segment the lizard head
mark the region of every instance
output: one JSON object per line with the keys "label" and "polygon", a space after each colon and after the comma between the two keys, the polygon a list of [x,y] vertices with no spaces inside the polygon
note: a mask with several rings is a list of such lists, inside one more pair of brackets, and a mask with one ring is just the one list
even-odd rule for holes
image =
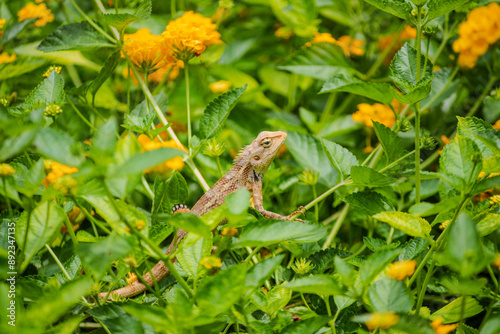
{"label": "lizard head", "polygon": [[263,131],[257,137],[248,147],[249,155],[248,155],[251,166],[253,167],[255,171],[265,173],[276,155],[278,151],[285,141],[288,135],[284,132],[278,131],[275,132]]}

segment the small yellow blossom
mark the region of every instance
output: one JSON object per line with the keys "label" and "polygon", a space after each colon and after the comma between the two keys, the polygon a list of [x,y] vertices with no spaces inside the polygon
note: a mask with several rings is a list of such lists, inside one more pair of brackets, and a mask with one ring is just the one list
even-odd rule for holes
{"label": "small yellow blossom", "polygon": [[126,281],[129,285],[135,282],[138,278],[136,274],[134,273],[128,272],[128,277],[126,277]]}
{"label": "small yellow blossom", "polygon": [[142,220],[138,220],[136,223],[135,227],[139,230],[142,230],[146,225],[146,223]]}
{"label": "small yellow blossom", "polygon": [[70,175],[64,175],[60,177],[53,183],[53,188],[57,190],[58,190],[65,195],[69,194],[73,195],[76,193],[76,189],[77,181]]}
{"label": "small yellow blossom", "polygon": [[42,182],[42,184],[46,187],[53,184],[60,178],[65,175],[70,175],[78,172],[78,168],[64,165],[55,161],[49,160],[44,160],[45,169],[49,172]]}
{"label": "small yellow blossom", "polygon": [[497,120],[492,126],[494,129],[499,130],[500,130],[500,120]]}
{"label": "small yellow blossom", "polygon": [[500,38],[500,6],[497,2],[492,2],[487,6],[477,7],[468,13],[467,20],[461,23],[458,28],[459,38],[453,44],[453,50],[459,54],[458,63],[462,68],[473,68],[480,56],[487,52],[489,46],[496,43]]}
{"label": "small yellow blossom", "polygon": [[443,318],[439,317],[432,321],[430,325],[433,329],[436,334],[447,334],[456,329],[457,328],[457,324],[452,324],[444,325],[442,324]]}
{"label": "small yellow blossom", "polygon": [[38,20],[33,24],[37,27],[43,27],[48,23],[54,21],[54,16],[51,11],[44,3],[37,5],[31,2],[30,2],[17,13],[18,17],[18,21],[21,21],[32,18],[38,18]]}
{"label": "small yellow blossom", "polygon": [[397,280],[402,280],[414,274],[416,266],[416,261],[414,260],[409,260],[405,261],[398,261],[394,263],[391,264],[388,269],[388,273],[389,277],[390,277]]}
{"label": "small yellow blossom", "polygon": [[226,227],[221,230],[221,235],[229,237],[233,236],[237,233],[237,229],[234,227]]}
{"label": "small yellow blossom", "polygon": [[125,58],[125,53],[142,73],[146,72],[151,73],[162,67],[175,62],[175,59],[171,56],[162,52],[162,37],[152,34],[149,29],[143,28],[132,34],[124,34],[124,44],[122,50],[122,58]]}
{"label": "small yellow blossom", "polygon": [[450,143],[451,141],[447,136],[443,135],[441,137],[441,141],[443,142],[443,146],[444,146]]}
{"label": "small yellow blossom", "polygon": [[231,82],[229,81],[219,80],[221,81],[214,82],[209,84],[209,87],[212,92],[216,94],[219,93],[223,93],[228,91],[231,86]]}
{"label": "small yellow blossom", "polygon": [[57,72],[58,74],[60,73],[62,68],[61,66],[52,65],[44,72],[43,77],[49,77],[52,72]]}
{"label": "small yellow blossom", "polygon": [[500,205],[500,195],[494,195],[489,198],[489,201],[491,205]]}
{"label": "small yellow blossom", "polygon": [[207,269],[220,268],[222,265],[221,259],[217,257],[213,256],[205,256],[199,263]]}
{"label": "small yellow blossom", "polygon": [[[161,142],[156,137],[154,141],[147,136],[142,134],[137,138],[142,147],[144,151],[149,151],[164,147],[174,148],[186,151],[185,148],[178,146],[174,140],[170,140]],[[164,173],[168,172],[172,170],[179,170],[184,167],[184,163],[181,157],[175,157],[153,167],[146,170],[145,173],[149,173],[153,172]]]}
{"label": "small yellow blossom", "polygon": [[63,112],[63,110],[59,105],[55,104],[49,104],[51,105],[47,105],[44,110],[44,116],[49,117],[54,117]]}
{"label": "small yellow blossom", "polygon": [[316,33],[314,39],[310,42],[306,44],[307,48],[313,44],[322,43],[329,43],[338,45],[342,48],[346,56],[352,56],[350,55],[359,56],[364,55],[364,51],[362,47],[365,43],[364,41],[354,39],[349,36],[342,36],[336,39],[329,33]]}
{"label": "small yellow blossom", "polygon": [[400,318],[397,314],[391,311],[389,312],[375,312],[371,314],[369,319],[365,322],[366,325],[370,331],[374,330],[376,328],[387,329],[398,323],[398,322]]}
{"label": "small yellow blossom", "polygon": [[9,63],[15,61],[17,57],[16,54],[12,53],[11,55],[7,54],[9,53],[4,52],[0,53],[0,64],[7,63]]}
{"label": "small yellow blossom", "polygon": [[500,253],[497,253],[495,257],[495,259],[493,263],[493,265],[498,267],[499,271],[500,269]]}
{"label": "small yellow blossom", "polygon": [[283,26],[276,29],[276,31],[274,33],[275,36],[283,39],[287,39],[291,38],[294,34],[292,28],[291,28],[287,26]]}
{"label": "small yellow blossom", "polygon": [[[376,103],[372,105],[366,103],[362,103],[358,105],[358,110],[354,113],[352,115],[353,120],[357,122],[361,122],[367,127],[373,128],[373,121],[376,121],[390,128],[394,125],[395,121],[395,117],[394,113],[390,107],[384,104]],[[393,101],[393,107],[396,106],[395,110],[399,110],[399,104]]]}
{"label": "small yellow blossom", "polygon": [[3,164],[0,164],[0,176],[4,177],[5,176],[9,176],[14,174],[15,173],[15,169],[9,164],[5,163],[1,163]]}
{"label": "small yellow blossom", "polygon": [[440,224],[439,228],[443,230],[446,229],[451,221],[450,219],[448,220],[447,220],[443,222]]}
{"label": "small yellow blossom", "polygon": [[187,61],[195,56],[200,56],[205,50],[207,46],[214,44],[222,44],[221,36],[212,20],[192,11],[187,11],[181,17],[168,23],[166,30],[162,33],[164,53],[172,55],[179,60],[183,61]]}
{"label": "small yellow blossom", "polygon": [[6,22],[6,19],[0,19],[0,29],[4,29],[3,28]]}

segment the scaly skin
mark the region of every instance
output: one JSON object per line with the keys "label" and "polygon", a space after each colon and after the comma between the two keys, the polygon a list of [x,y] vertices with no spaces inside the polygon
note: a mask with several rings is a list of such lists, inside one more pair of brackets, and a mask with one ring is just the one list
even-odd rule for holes
{"label": "scaly skin", "polygon": [[[284,216],[268,211],[263,208],[262,186],[262,180],[271,163],[286,139],[287,134],[279,131],[275,132],[269,132],[265,131],[260,133],[256,139],[248,146],[241,153],[236,159],[234,167],[203,195],[193,207],[190,212],[198,216],[202,216],[206,213],[223,204],[226,197],[237,190],[246,187],[253,196],[255,209],[259,211],[265,218],[289,220],[292,216],[301,211],[297,211],[288,216]],[[111,292],[107,298],[111,300],[113,296],[125,298],[132,297],[145,291],[147,287],[139,281],[136,282]],[[159,282],[170,273],[163,261],[159,261],[151,270],[150,272],[143,276],[143,280],[151,287],[154,283],[149,273],[153,273],[154,281]],[[188,233],[178,228],[177,235],[177,242],[175,246],[176,248]],[[107,297],[108,293],[99,293],[99,300]],[[170,253],[174,247],[173,242],[167,250],[166,254]],[[176,261],[175,257],[172,262]]]}

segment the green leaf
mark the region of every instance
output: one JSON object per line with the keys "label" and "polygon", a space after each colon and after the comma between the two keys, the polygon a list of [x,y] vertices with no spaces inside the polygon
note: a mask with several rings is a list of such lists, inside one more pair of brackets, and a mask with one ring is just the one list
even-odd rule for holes
{"label": "green leaf", "polygon": [[231,111],[236,104],[238,99],[243,95],[247,87],[247,83],[245,85],[222,94],[208,104],[200,121],[200,134],[202,139],[209,139],[216,136],[221,130]]}
{"label": "green leaf", "polygon": [[500,155],[498,155],[487,159],[483,160],[483,166],[482,171],[486,173],[500,173]]}
{"label": "green leaf", "polygon": [[385,175],[371,168],[363,166],[353,166],[351,169],[351,176],[353,180],[354,184],[359,185],[377,187],[382,187],[390,185],[396,182],[397,179]]}
{"label": "green leaf", "polygon": [[412,20],[411,12],[413,7],[409,1],[405,0],[393,0],[389,1],[385,0],[364,0],[368,3],[386,12],[403,19],[408,20]]}
{"label": "green leaf", "polygon": [[496,133],[498,133],[492,126],[481,119],[474,117],[457,117],[458,123],[457,133],[461,136],[465,137],[474,141],[481,151],[484,160],[500,154],[500,136]]}
{"label": "green leaf", "polygon": [[46,37],[36,49],[46,52],[51,52],[65,50],[86,50],[104,47],[115,47],[115,45],[110,43],[107,39],[86,21],[75,23],[73,23],[59,27]]}
{"label": "green leaf", "polygon": [[250,204],[251,196],[249,192],[246,188],[242,188],[232,193],[226,197],[225,202],[229,211],[233,214],[237,215],[245,212]]}
{"label": "green leaf", "polygon": [[381,239],[366,237],[367,236],[363,237],[363,242],[367,247],[369,249],[373,252],[375,253],[376,252],[388,250],[397,248],[400,244],[399,241],[394,242],[390,244],[387,244],[387,241]]}
{"label": "green leaf", "polygon": [[340,137],[353,132],[363,127],[362,123],[354,121],[351,115],[342,116],[325,122],[322,128],[318,133],[318,137],[325,138],[331,138]]}
{"label": "green leaf", "polygon": [[181,229],[189,233],[192,233],[205,238],[211,238],[211,231],[210,227],[206,224],[197,216],[193,214],[189,213],[179,213],[171,217],[166,217],[169,219],[163,220],[164,215],[158,215],[157,218],[160,221],[166,221],[168,224]]}
{"label": "green leaf", "polygon": [[390,66],[392,73],[391,77],[401,90],[405,94],[413,92],[417,88],[421,89],[428,86],[430,92],[430,85],[433,78],[433,64],[428,60],[425,69],[423,67],[425,63],[425,56],[421,54],[421,59],[420,64],[421,68],[419,81],[417,78],[417,51],[407,43],[398,51],[398,52],[392,61]]}
{"label": "green leaf", "polygon": [[387,212],[380,212],[373,216],[376,219],[384,222],[395,228],[400,230],[405,233],[411,236],[418,237],[425,239],[430,238],[431,226],[425,219],[403,212],[385,211]]}
{"label": "green leaf", "polygon": [[233,266],[225,270],[220,271],[214,276],[205,278],[200,285],[195,297],[197,305],[201,310],[203,315],[208,317],[217,315],[227,310],[240,299],[241,294],[245,284],[246,269],[244,265],[240,265],[238,266]]}
{"label": "green leaf", "polygon": [[319,43],[305,49],[298,51],[283,62],[278,68],[279,69],[326,81],[327,80],[334,75],[356,73],[356,71],[347,61],[341,48],[330,43]]}
{"label": "green leaf", "polygon": [[319,182],[329,186],[332,186],[336,184],[338,179],[338,173],[332,165],[323,150],[322,144],[320,140],[310,135],[293,132],[288,132],[287,142],[287,146],[294,159],[305,169],[309,169],[313,171],[319,172]]}
{"label": "green leaf", "polygon": [[110,333],[117,334],[126,334],[131,333],[144,334],[144,329],[143,324],[136,318],[128,314],[116,304],[109,303],[102,306],[92,308],[87,311],[92,317],[100,322],[107,327]]}
{"label": "green leaf", "polygon": [[319,316],[315,316],[315,317],[295,322],[285,327],[279,334],[312,334],[317,333],[317,331],[327,324],[330,319],[329,317]]}
{"label": "green leaf", "polygon": [[479,303],[477,300],[472,297],[459,297],[454,300],[432,314],[429,319],[434,320],[440,316],[443,320],[443,324],[458,322],[462,320],[473,316],[483,311],[483,307]]}
{"label": "green leaf", "polygon": [[338,295],[342,294],[342,290],[339,285],[337,281],[334,277],[326,275],[310,275],[310,276],[299,278],[291,282],[285,283],[283,286],[294,291],[299,291],[297,292],[316,294],[322,296]]}
{"label": "green leaf", "polygon": [[57,72],[53,71],[50,75],[41,82],[30,94],[26,99],[24,104],[26,108],[31,109],[51,104],[60,104],[64,103],[65,99],[64,90],[64,81],[63,77],[59,74]]}
{"label": "green leaf", "polygon": [[463,192],[470,183],[474,183],[482,169],[481,153],[478,147],[473,140],[460,136],[456,136],[453,141],[446,145],[443,150],[440,159],[440,168],[444,176],[444,180],[456,189]]}
{"label": "green leaf", "polygon": [[175,172],[167,181],[162,182],[160,178],[156,178],[153,189],[154,195],[152,210],[152,215],[163,214],[170,214],[174,205],[183,203],[187,200],[188,194],[188,189],[186,181],[179,172]]}
{"label": "green leaf", "polygon": [[[149,100],[145,99],[130,112],[130,114],[124,116],[124,124],[122,124],[123,127],[133,131],[141,134],[146,133],[150,133],[151,129],[151,125],[154,120],[156,116],[154,112],[147,108],[147,104],[149,104]],[[162,111],[168,109],[168,97],[163,91],[153,97]]]}
{"label": "green leaf", "polygon": [[331,163],[340,174],[342,181],[346,179],[350,174],[351,168],[353,166],[357,166],[358,162],[356,158],[350,151],[343,147],[331,141],[324,139],[320,139],[323,149]]}
{"label": "green leaf", "polygon": [[454,270],[461,274],[462,277],[468,277],[480,272],[489,261],[489,257],[484,253],[480,237],[474,222],[469,217],[466,213],[462,213],[450,228],[451,229],[448,236],[448,241],[446,244],[443,259],[446,264]]}
{"label": "green leaf", "polygon": [[428,10],[425,22],[428,22],[445,14],[462,6],[470,0],[429,0],[426,4]]}
{"label": "green leaf", "polygon": [[25,257],[21,265],[21,271],[23,271],[30,262],[33,256],[48,243],[59,230],[63,223],[65,212],[53,202],[49,200],[41,203],[32,211],[29,218],[26,210],[19,220],[16,232],[16,238],[18,241],[18,247],[22,249]]}
{"label": "green leaf", "polygon": [[132,251],[135,243],[135,237],[131,236],[125,237],[120,236],[114,233],[108,237],[100,241],[94,243],[86,244],[81,243],[78,245],[77,252],[79,255],[87,270],[96,277],[101,277],[112,262],[118,260]]}
{"label": "green leaf", "polygon": [[257,288],[263,285],[265,281],[273,274],[280,263],[281,263],[285,256],[284,254],[280,254],[276,256],[263,261],[256,264],[251,267],[248,271],[246,276],[245,287]]}
{"label": "green leaf", "polygon": [[200,238],[193,244],[187,247],[182,247],[177,253],[176,257],[179,262],[186,273],[192,278],[198,277],[199,268],[200,262],[204,256],[208,256],[212,247],[211,243],[211,239]]}
{"label": "green leaf", "polygon": [[103,66],[95,78],[91,83],[89,89],[93,97],[93,104],[95,97],[96,93],[103,84],[111,75],[114,71],[121,57],[121,51],[116,51],[108,58]]}
{"label": "green leaf", "polygon": [[0,148],[0,161],[5,161],[13,157],[18,154],[26,148],[34,139],[38,131],[37,129],[27,129],[21,133],[17,136],[10,138],[4,140]]}
{"label": "green leaf", "polygon": [[116,146],[117,141],[116,137],[117,133],[117,123],[115,117],[111,117],[99,127],[93,137],[92,142],[91,151],[96,152],[101,155],[105,155],[112,156]]}
{"label": "green leaf", "polygon": [[318,224],[303,223],[295,221],[286,221],[260,220],[260,221],[246,225],[244,229],[241,233],[238,241],[235,245],[242,246],[264,246],[278,243],[284,241],[295,242],[299,243],[314,242],[325,236],[327,229],[326,227]]}
{"label": "green leaf", "polygon": [[395,161],[397,158],[401,157],[402,153],[404,152],[402,140],[398,137],[396,133],[389,128],[383,124],[376,122],[378,121],[373,121],[374,129],[377,136],[383,148],[388,160],[388,163]]}
{"label": "green leaf", "polygon": [[394,211],[395,209],[392,203],[384,196],[379,193],[372,191],[359,191],[346,196],[343,200],[354,207],[361,210],[367,214],[374,215],[380,212],[387,211]]}
{"label": "green leaf", "polygon": [[391,87],[391,85],[387,83],[374,83],[362,81],[354,76],[350,75],[338,74],[329,79],[323,86],[319,93],[319,94],[336,92],[346,92],[363,96],[383,103],[387,105],[390,105],[392,101],[392,97],[388,93]]}
{"label": "green leaf", "polygon": [[425,239],[419,238],[413,238],[405,243],[401,248],[402,251],[398,258],[399,261],[415,259],[418,255],[426,249],[428,245],[428,243]]}
{"label": "green leaf", "polygon": [[15,62],[0,64],[0,77],[5,80],[23,75],[23,74],[32,72],[40,67],[46,63],[44,59],[28,57],[26,58],[17,59]]}
{"label": "green leaf", "polygon": [[84,159],[83,155],[80,151],[80,147],[76,143],[73,137],[68,134],[57,129],[49,128],[43,128],[39,130],[34,141],[34,144],[40,153],[51,159],[52,159],[65,165],[78,167],[82,163]]}
{"label": "green leaf", "polygon": [[312,37],[317,30],[316,26],[317,26],[319,22],[316,18],[316,10],[315,2],[304,0],[271,0],[269,3],[274,14],[279,20],[289,27],[292,28],[295,34],[301,37]]}
{"label": "green leaf", "polygon": [[482,327],[480,332],[478,333],[481,334],[494,334],[499,332],[500,330],[500,313],[496,313],[492,314]]}
{"label": "green leaf", "polygon": [[[39,18],[29,18],[31,19],[26,19],[20,22],[14,22],[16,23],[10,25],[4,32],[1,38],[0,39],[0,45],[4,45],[8,42],[14,38],[29,25],[38,19]],[[4,79],[5,78],[1,75],[2,79]]]}
{"label": "green leaf", "polygon": [[500,214],[494,213],[488,213],[477,225],[477,229],[479,233],[481,236],[485,236],[494,232],[495,232],[500,229]]}
{"label": "green leaf", "polygon": [[157,165],[175,157],[182,156],[186,155],[184,151],[172,148],[162,147],[162,148],[135,154],[127,161],[118,168],[117,169],[116,175],[129,175],[140,174],[146,169],[153,167]]}
{"label": "green leaf", "polygon": [[438,71],[434,73],[436,75],[432,81],[432,85],[431,90],[429,94],[422,102],[421,110],[432,108],[438,105],[457,91],[459,80],[452,80],[452,69],[448,68],[443,68]]}
{"label": "green leaf", "polygon": [[388,312],[392,311],[396,313],[407,313],[411,311],[414,303],[414,299],[408,288],[400,281],[386,277],[376,281],[368,287],[368,299],[374,310],[378,312]]}
{"label": "green leaf", "polygon": [[412,104],[420,101],[424,99],[429,95],[431,89],[430,78],[429,82],[425,82],[418,85],[412,88],[411,92],[407,93],[401,93],[397,91],[394,87],[391,87],[392,96],[402,103],[408,104]]}
{"label": "green leaf", "polygon": [[116,28],[121,31],[131,23],[137,21],[142,20],[146,20],[150,17],[152,9],[152,5],[151,0],[146,0],[141,3],[133,14],[124,13],[120,14],[114,14],[114,13],[102,15],[103,20],[108,24]]}
{"label": "green leaf", "polygon": [[71,308],[81,301],[81,297],[88,295],[93,283],[91,279],[87,277],[74,280],[64,284],[56,290],[46,294],[31,305],[31,306],[26,312],[25,318],[24,320],[31,324],[43,327],[48,327],[64,315],[70,312]]}
{"label": "green leaf", "polygon": [[372,255],[364,262],[360,268],[359,273],[362,284],[365,286],[369,285],[378,274],[400,254],[401,250],[397,249],[395,250],[389,250],[376,253]]}
{"label": "green leaf", "polygon": [[142,322],[152,326],[156,331],[160,332],[167,328],[171,328],[172,325],[168,319],[167,313],[165,308],[151,305],[140,304],[133,302],[129,302],[120,306],[123,310],[138,319]]}

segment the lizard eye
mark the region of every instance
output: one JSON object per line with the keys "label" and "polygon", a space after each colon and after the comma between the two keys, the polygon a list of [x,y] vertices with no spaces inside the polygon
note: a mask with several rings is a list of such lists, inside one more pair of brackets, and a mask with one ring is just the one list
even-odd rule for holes
{"label": "lizard eye", "polygon": [[272,143],[272,140],[270,139],[264,139],[261,143],[262,146],[266,148],[270,147]]}
{"label": "lizard eye", "polygon": [[260,161],[260,156],[256,155],[255,157],[254,155],[254,160],[258,161],[259,159]]}

